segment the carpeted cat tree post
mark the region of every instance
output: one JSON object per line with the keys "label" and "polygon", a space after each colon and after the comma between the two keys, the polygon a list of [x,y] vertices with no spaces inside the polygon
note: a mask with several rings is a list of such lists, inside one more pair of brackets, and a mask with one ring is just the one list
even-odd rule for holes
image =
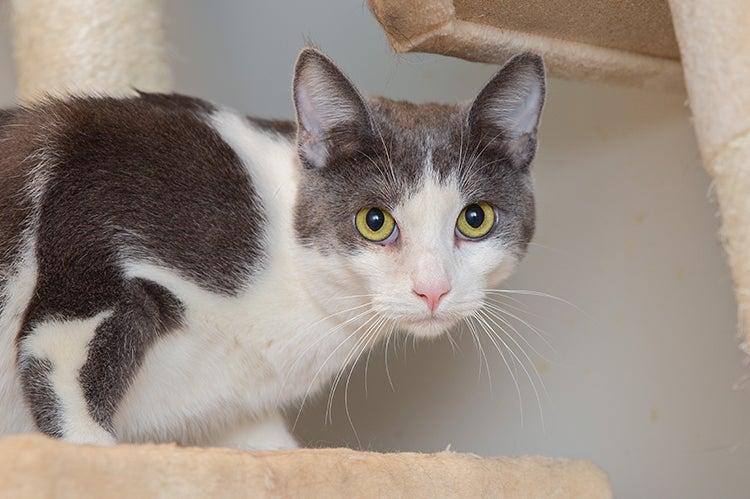
{"label": "carpeted cat tree post", "polygon": [[[449,452],[430,454],[381,454],[340,449],[304,450],[250,453],[224,449],[179,448],[172,445],[122,445],[111,448],[78,446],[37,436],[11,436],[0,441],[0,496],[13,498],[66,497],[334,497],[516,497],[599,498],[612,497],[606,476],[598,467],[585,462],[533,457],[489,459]],[[165,55],[165,40],[161,27],[160,2],[153,0],[13,0],[14,43],[18,77],[18,97],[29,103],[48,94],[92,93],[123,95],[132,93],[134,88],[153,91],[171,91],[171,78]]]}
{"label": "carpeted cat tree post", "polygon": [[398,51],[430,52],[490,63],[502,63],[512,53],[528,50],[543,54],[551,74],[566,78],[602,81],[679,92],[686,86],[704,165],[713,178],[723,222],[721,234],[734,279],[741,328],[745,335],[742,347],[750,355],[750,332],[750,2],[746,0],[590,0],[513,0],[502,2],[491,0],[369,0],[371,9],[385,31],[392,46]]}
{"label": "carpeted cat tree post", "polygon": [[171,73],[166,61],[166,47],[161,22],[160,2],[153,0],[64,0],[51,2],[44,0],[12,0],[12,9],[15,58],[18,82],[17,95],[21,101],[31,101],[46,94],[61,95],[68,93],[104,93],[112,95],[122,95],[133,93],[135,88],[146,91],[170,91],[172,87]]}
{"label": "carpeted cat tree post", "polygon": [[723,220],[721,233],[734,279],[740,324],[745,336],[743,350],[750,355],[750,3],[746,0],[670,0],[675,31],[680,45],[683,66],[694,124],[704,164],[712,177]]}

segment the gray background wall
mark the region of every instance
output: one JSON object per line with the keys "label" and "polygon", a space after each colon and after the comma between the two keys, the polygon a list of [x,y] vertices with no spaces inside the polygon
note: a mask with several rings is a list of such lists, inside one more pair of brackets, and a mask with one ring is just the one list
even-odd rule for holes
{"label": "gray background wall", "polygon": [[[355,370],[347,395],[355,435],[344,410],[342,389],[337,393],[332,424],[324,424],[325,396],[307,406],[295,430],[307,445],[351,445],[374,450],[436,451],[446,448],[485,455],[534,454],[592,459],[608,472],[620,497],[746,497],[750,492],[750,386],[736,334],[731,282],[716,234],[718,227],[708,176],[702,171],[683,96],[552,80],[540,135],[541,147],[535,167],[540,217],[536,243],[507,288],[544,291],[568,300],[581,310],[550,299],[519,295],[527,321],[549,333],[555,353],[523,325],[518,329],[547,360],[528,350],[550,396],[542,399],[544,429],[532,388],[521,369],[515,369],[521,388],[523,415],[512,379],[489,340],[484,342],[492,376],[491,387],[485,372],[478,378],[479,358],[469,335],[461,334],[455,354],[447,340],[390,348],[389,367],[396,390],[389,389],[382,348],[370,358],[366,396],[363,365]],[[178,89],[258,115],[291,117],[290,76],[295,54],[308,38],[326,50],[365,92],[420,101],[470,99],[497,68],[429,55],[396,55],[391,53],[377,24],[360,1],[333,0],[229,1],[168,0],[168,32]],[[12,103],[12,73],[6,28],[0,41],[0,104]]]}

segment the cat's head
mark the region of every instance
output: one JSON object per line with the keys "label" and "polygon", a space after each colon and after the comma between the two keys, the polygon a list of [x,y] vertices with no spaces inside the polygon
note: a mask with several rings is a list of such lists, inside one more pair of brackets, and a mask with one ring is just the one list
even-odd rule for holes
{"label": "cat's head", "polygon": [[322,288],[333,288],[343,297],[358,296],[382,317],[392,320],[398,327],[423,336],[436,335],[481,308],[487,290],[508,276],[525,251],[534,231],[534,203],[530,166],[536,150],[536,133],[546,91],[542,59],[529,53],[513,57],[483,88],[473,102],[465,105],[414,104],[381,98],[364,99],[335,65],[317,50],[304,49],[297,62],[294,81],[294,96],[298,126],[297,144],[303,172],[295,212],[295,235],[311,256],[310,263]]}

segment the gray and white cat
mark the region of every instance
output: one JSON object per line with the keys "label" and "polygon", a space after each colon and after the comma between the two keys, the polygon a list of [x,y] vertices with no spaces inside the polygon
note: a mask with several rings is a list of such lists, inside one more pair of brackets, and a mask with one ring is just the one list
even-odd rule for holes
{"label": "gray and white cat", "polygon": [[530,169],[545,92],[542,59],[528,53],[511,59],[469,105],[412,104],[380,98],[364,99],[330,60],[314,49],[304,49],[298,59],[292,84],[297,123],[254,119],[181,95],[144,94],[130,98],[77,98],[0,112],[0,435],[34,430],[75,442],[99,444],[148,441],[258,449],[296,446],[279,412],[315,392],[344,367],[395,329],[421,337],[436,336],[484,306],[485,290],[507,276],[525,252],[534,230],[534,205]]}

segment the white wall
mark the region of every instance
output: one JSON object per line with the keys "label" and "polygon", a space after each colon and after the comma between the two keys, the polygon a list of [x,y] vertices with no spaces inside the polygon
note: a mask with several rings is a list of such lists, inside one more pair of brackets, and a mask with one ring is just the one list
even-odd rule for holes
{"label": "white wall", "polygon": [[[355,445],[374,450],[440,450],[446,447],[483,455],[534,454],[592,459],[608,472],[620,497],[746,497],[750,492],[750,389],[735,333],[735,314],[729,275],[716,234],[718,227],[707,175],[702,171],[683,96],[552,80],[541,132],[541,147],[535,167],[539,208],[537,243],[507,287],[552,293],[577,305],[583,312],[550,299],[517,296],[533,314],[526,319],[548,332],[558,353],[551,352],[527,327],[518,329],[549,361],[534,358],[550,396],[541,403],[546,426],[543,430],[532,388],[518,368],[523,402],[523,422],[514,385],[489,340],[484,342],[492,374],[491,391],[485,372],[478,381],[478,356],[468,335],[457,338],[460,349],[454,355],[447,340],[390,350],[389,364],[396,390],[392,393],[386,379],[382,349],[371,358],[365,397],[363,368],[357,369],[349,388],[349,406],[359,445],[343,409],[343,389],[337,395],[332,425],[324,425],[325,397],[305,409],[296,432],[309,445]],[[258,115],[291,117],[289,82],[294,56],[307,37],[322,46],[366,92],[422,101],[470,99],[494,71],[492,67],[429,55],[391,55],[380,30],[361,2],[286,0],[272,2],[173,0],[168,2],[168,30],[179,89]],[[7,47],[0,41],[0,102],[9,102]]]}

